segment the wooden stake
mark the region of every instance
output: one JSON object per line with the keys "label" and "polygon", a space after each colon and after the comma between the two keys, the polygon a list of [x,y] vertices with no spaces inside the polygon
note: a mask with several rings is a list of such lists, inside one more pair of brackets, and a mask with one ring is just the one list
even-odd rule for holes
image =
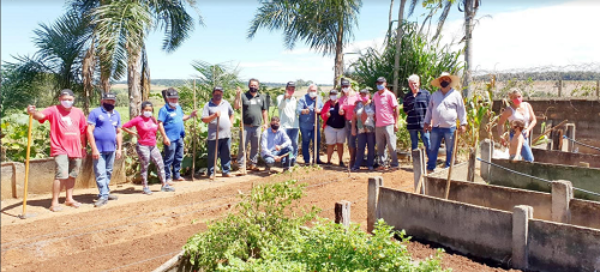
{"label": "wooden stake", "polygon": [[241,135],[240,139],[241,139],[240,145],[242,145],[242,153],[244,157],[244,162],[240,167],[240,172],[243,176],[247,174],[246,169],[246,152],[245,137],[244,132],[243,115],[243,101],[242,97],[243,93],[241,93],[240,96],[240,131]]}
{"label": "wooden stake", "polygon": [[[193,152],[192,159],[192,175],[191,180],[195,182],[195,170],[196,150],[196,142],[197,134],[196,136],[197,124],[196,119],[195,117],[193,122],[192,139],[192,147],[193,149],[192,154]],[[194,112],[197,108],[196,91],[196,81],[194,78],[193,83],[193,88],[192,86],[193,95],[193,102]]]}
{"label": "wooden stake", "polygon": [[216,132],[215,153],[214,160],[213,173],[210,177],[211,180],[215,180],[216,176],[217,157],[219,152],[218,144],[219,142],[219,125],[220,117],[221,116],[217,117],[217,122],[216,127],[217,125]]}
{"label": "wooden stake", "polygon": [[319,130],[318,125],[317,106],[318,100],[318,96],[317,96],[314,103],[314,117],[315,115],[314,122],[314,136],[313,146],[314,152],[313,165],[316,165],[319,159],[318,158],[318,146],[317,137]]}
{"label": "wooden stake", "polygon": [[[29,116],[29,123],[27,143],[26,153],[25,172],[24,186],[23,203],[23,211],[21,215],[19,216],[22,220],[23,219],[35,216],[33,215],[28,215],[26,212],[27,203],[28,189],[29,170],[30,162],[30,155],[31,139],[33,119],[33,115],[31,113]],[[13,175],[16,175],[16,172],[13,172]]]}
{"label": "wooden stake", "polygon": [[456,154],[458,148],[457,143],[458,145],[458,131],[461,127],[457,127],[454,133],[454,143],[452,155],[451,159],[451,163],[449,168],[447,182],[445,192],[445,199],[448,199],[449,195],[451,181],[451,177],[453,168],[455,162]]}

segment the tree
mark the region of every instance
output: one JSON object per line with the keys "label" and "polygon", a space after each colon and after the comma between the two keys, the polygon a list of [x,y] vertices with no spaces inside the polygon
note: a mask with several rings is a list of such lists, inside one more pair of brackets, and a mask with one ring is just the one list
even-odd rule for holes
{"label": "tree", "polygon": [[467,97],[472,94],[472,88],[471,84],[472,80],[472,66],[473,62],[472,57],[472,35],[474,24],[474,18],[479,7],[481,3],[481,0],[461,0],[458,7],[459,11],[463,11],[461,8],[463,5],[464,11],[465,25],[464,23],[465,35],[464,39],[465,41],[465,51],[464,55],[465,61],[465,72],[463,76],[463,96]]}
{"label": "tree", "polygon": [[312,49],[327,55],[335,55],[334,87],[338,85],[339,79],[343,73],[343,46],[353,38],[352,33],[353,28],[358,23],[357,18],[362,4],[362,0],[273,0],[271,1],[261,1],[261,5],[251,23],[248,33],[248,38],[252,40],[259,28],[266,28],[270,30],[282,30],[284,34],[284,44],[288,49],[292,50],[298,40],[302,40]]}

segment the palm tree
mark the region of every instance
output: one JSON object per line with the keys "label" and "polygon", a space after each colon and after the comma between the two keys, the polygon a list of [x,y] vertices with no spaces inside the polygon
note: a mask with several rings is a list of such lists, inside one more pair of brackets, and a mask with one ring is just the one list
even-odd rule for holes
{"label": "palm tree", "polygon": [[362,4],[361,0],[275,0],[271,1],[262,1],[248,31],[248,38],[252,40],[259,28],[266,28],[270,30],[284,30],[284,45],[291,50],[295,47],[296,41],[302,40],[312,49],[327,55],[335,55],[334,87],[338,85],[338,80],[343,73],[343,46],[353,38],[352,34],[353,26],[357,25],[357,18]]}

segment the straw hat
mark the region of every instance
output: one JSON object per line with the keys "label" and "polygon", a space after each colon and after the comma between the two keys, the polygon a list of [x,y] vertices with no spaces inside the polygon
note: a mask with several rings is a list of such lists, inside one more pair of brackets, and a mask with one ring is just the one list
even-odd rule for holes
{"label": "straw hat", "polygon": [[431,85],[438,88],[442,88],[440,85],[440,79],[444,77],[449,77],[451,80],[450,87],[453,88],[454,88],[459,85],[460,81],[460,78],[447,72],[443,72],[439,77],[431,81]]}

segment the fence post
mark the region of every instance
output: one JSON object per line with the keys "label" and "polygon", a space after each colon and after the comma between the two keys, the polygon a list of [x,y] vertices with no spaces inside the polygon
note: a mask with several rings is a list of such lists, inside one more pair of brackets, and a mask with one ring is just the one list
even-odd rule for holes
{"label": "fence post", "polygon": [[558,97],[562,97],[563,85],[562,79],[559,79],[558,82]]}
{"label": "fence post", "polygon": [[340,201],[335,203],[335,221],[336,225],[341,223],[344,227],[348,228],[350,225],[351,203],[351,202],[344,200]]}
{"label": "fence post", "polygon": [[[422,162],[421,156],[423,156],[423,153],[421,149],[415,149],[413,150],[412,151],[413,163],[414,183],[414,190],[417,190],[418,184],[420,179],[423,174],[422,168],[423,169],[421,162]],[[424,192],[423,185],[421,188],[421,193]]]}
{"label": "fence post", "polygon": [[[491,162],[494,149],[493,144],[493,142],[489,139],[484,139],[480,144],[480,155],[482,160],[489,162]],[[486,163],[480,163],[480,176],[481,176],[483,180],[487,181],[489,177],[491,165],[490,165]]]}
{"label": "fence post", "polygon": [[570,212],[569,207],[570,201],[573,197],[573,191],[572,182],[563,180],[552,181],[552,220],[556,222],[565,223],[567,224],[570,223]]}
{"label": "fence post", "polygon": [[529,219],[533,218],[533,208],[530,206],[522,205],[518,205],[513,208],[512,227],[512,261],[513,267],[523,270],[526,270],[528,267],[528,225]]}
{"label": "fence post", "polygon": [[600,80],[597,80],[596,83],[596,97],[600,97]]}
{"label": "fence post", "polygon": [[377,205],[378,205],[379,188],[383,186],[383,178],[379,176],[374,177],[370,177],[368,180],[368,191],[367,224],[367,232],[371,234],[374,229],[374,225],[379,217]]}
{"label": "fence post", "polygon": [[[565,135],[571,139],[575,140],[576,138],[575,139],[576,133],[575,135],[576,129],[575,123],[567,123],[565,126]],[[574,148],[575,144],[572,141],[568,140],[567,139],[567,144],[566,151],[570,152],[574,152]],[[565,149],[564,143],[563,145],[563,149]]]}

